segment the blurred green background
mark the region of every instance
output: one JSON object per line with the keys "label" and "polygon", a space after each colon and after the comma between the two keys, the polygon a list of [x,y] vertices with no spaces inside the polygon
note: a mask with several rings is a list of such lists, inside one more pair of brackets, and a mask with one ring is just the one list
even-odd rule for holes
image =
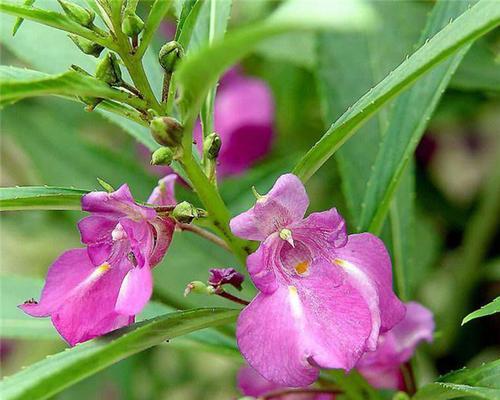
{"label": "blurred green background", "polygon": [[[423,382],[447,371],[497,358],[500,354],[498,315],[481,319],[460,327],[462,317],[496,297],[500,291],[500,265],[498,221],[499,206],[490,199],[497,199],[500,138],[500,33],[494,32],[475,43],[459,67],[427,127],[415,157],[415,216],[412,227],[411,269],[408,277],[411,298],[420,301],[436,313],[437,331],[433,345],[423,346],[418,355],[418,376]],[[413,51],[433,2],[368,2],[375,11],[377,30],[285,35],[265,43],[243,62],[245,72],[265,80],[272,90],[276,104],[275,127],[276,137],[271,154],[243,176],[221,182],[221,191],[233,213],[245,209],[253,202],[250,187],[254,184],[261,193],[267,191],[277,176],[288,170],[338,116]],[[98,190],[97,176],[117,187],[127,181],[138,201],[146,199],[159,177],[135,139],[96,112],[84,112],[84,105],[50,97],[25,100],[1,111],[1,186],[48,184]],[[220,354],[187,341],[159,346],[121,362],[59,394],[57,399],[223,399],[236,397],[235,374],[243,360],[233,353]],[[52,261],[65,249],[80,246],[75,222],[84,215],[79,212],[11,212],[0,215],[2,313],[23,319],[15,305],[40,293],[34,292]],[[74,62],[92,71],[94,60],[79,53],[64,33],[26,21],[14,39],[10,34],[13,18],[1,15],[1,64],[32,67],[47,72],[63,72]],[[178,233],[163,263],[155,269],[155,286],[174,299],[193,305],[224,304],[219,299],[190,296],[186,301],[181,294],[190,280],[205,280],[209,266],[236,266],[236,260],[190,233]],[[347,203],[341,178],[343,169],[352,168],[340,152],[312,178],[308,186],[312,211],[337,206],[352,228],[356,217]],[[49,329],[46,338],[15,340],[2,333],[1,375],[7,375],[65,347]],[[250,24],[268,14],[277,2],[234,1],[230,27]],[[360,162],[371,162],[377,152],[377,142],[367,140]],[[26,290],[10,291],[11,276],[39,278],[19,280]],[[391,231],[385,228],[383,236],[389,247],[392,242]],[[369,138],[372,121],[358,134]],[[251,283],[247,282],[242,297],[252,296]],[[325,65],[324,54],[331,51],[331,63]],[[178,198],[191,195],[179,187]],[[325,107],[325,96],[336,107]],[[155,43],[159,48],[164,40],[158,35]]]}

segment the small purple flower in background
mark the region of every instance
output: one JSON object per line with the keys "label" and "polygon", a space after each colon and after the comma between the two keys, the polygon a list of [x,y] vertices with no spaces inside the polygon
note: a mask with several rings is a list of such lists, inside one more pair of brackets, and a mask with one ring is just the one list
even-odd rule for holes
{"label": "small purple flower in background", "polygon": [[[242,394],[246,396],[251,396],[256,398],[274,393],[277,393],[287,388],[267,380],[258,374],[254,369],[249,366],[245,366],[239,369],[237,379],[238,387]],[[273,396],[272,399],[277,400],[331,400],[335,399],[335,395],[326,393],[290,393],[277,396]]]}
{"label": "small purple flower in background", "polygon": [[234,287],[238,290],[242,290],[242,284],[244,280],[244,275],[238,272],[233,268],[213,268],[209,270],[209,278],[207,283],[212,287],[217,288],[228,284]]}
{"label": "small purple flower in background", "polygon": [[[218,163],[217,172],[219,177],[226,177],[232,175],[241,174],[270,151],[273,135],[274,113],[274,102],[269,88],[262,80],[242,75],[237,68],[232,68],[222,79],[216,97],[214,107],[214,130],[220,135],[222,146],[217,159]],[[201,125],[198,123],[193,134],[197,141],[199,149],[202,149],[201,132]]]}
{"label": "small purple flower in background", "polygon": [[[127,185],[123,185],[116,191],[111,193],[103,192],[92,192],[82,197],[82,210],[91,212],[90,216],[84,218],[78,224],[83,242],[88,248],[74,249],[64,252],[52,265],[49,269],[40,302],[29,301],[19,307],[28,314],[37,317],[45,317],[50,316],[54,325],[63,338],[71,345],[86,341],[131,323],[149,300],[153,287],[151,268],[161,261],[172,239],[175,223],[167,218],[160,218],[154,209],[136,204]],[[152,194],[152,202],[175,201],[173,197],[173,178],[167,177],[160,181],[160,185]]]}
{"label": "small purple flower in background", "polygon": [[289,174],[280,177],[268,194],[258,199],[254,207],[231,220],[230,225],[234,234],[245,239],[261,241],[260,248],[246,259],[249,274],[260,292],[240,314],[237,325],[237,339],[240,350],[248,363],[266,379],[290,387],[304,387],[316,381],[320,368],[341,368],[347,370],[352,369],[365,351],[375,350],[380,332],[388,331],[404,317],[405,307],[392,291],[392,274],[390,258],[382,241],[373,235],[366,233],[347,236],[344,221],[336,209],[311,214],[304,218],[309,202],[304,186],[295,175]]}
{"label": "small purple flower in background", "polygon": [[404,319],[388,332],[382,334],[379,338],[379,343],[376,351],[367,353],[361,358],[356,367],[369,383],[378,388],[397,389],[404,390],[404,383],[400,367],[412,357],[418,344],[424,340],[431,343],[433,336],[434,326],[433,316],[430,310],[415,302],[408,302],[406,306],[407,311]]}

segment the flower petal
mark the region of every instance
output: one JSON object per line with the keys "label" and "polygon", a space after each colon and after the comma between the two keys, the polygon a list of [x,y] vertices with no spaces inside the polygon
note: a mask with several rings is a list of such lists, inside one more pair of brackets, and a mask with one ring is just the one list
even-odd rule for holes
{"label": "flower petal", "polygon": [[92,192],[83,196],[82,199],[82,210],[90,212],[96,215],[105,216],[112,218],[118,218],[126,216],[136,219],[142,219],[140,218],[150,219],[155,217],[156,213],[153,209],[136,204],[129,189],[128,185],[124,184],[114,192],[110,193],[104,192]]}
{"label": "flower petal", "polygon": [[78,228],[80,231],[82,243],[87,245],[92,244],[97,244],[109,241],[112,241],[112,233],[117,224],[117,219],[112,219],[102,216],[91,215],[81,219],[78,223]]}
{"label": "flower petal", "polygon": [[163,206],[172,206],[177,204],[175,197],[175,184],[177,180],[178,176],[175,174],[169,174],[163,178],[158,181],[158,186],[156,186],[147,201],[147,203],[152,204]]}
{"label": "flower petal", "polygon": [[161,218],[157,217],[157,218],[151,221],[151,225],[152,225],[155,231],[155,242],[154,247],[149,257],[149,263],[150,267],[156,266],[163,258],[171,243],[175,228],[175,222],[168,218]]}
{"label": "flower petal", "polygon": [[[327,255],[335,251],[336,248],[343,247],[347,242],[347,234],[345,222],[343,218],[334,207],[332,209],[322,212],[311,213],[310,215],[291,229],[293,237],[301,237],[306,244],[311,248],[317,252]],[[326,258],[332,258],[327,256]]]}
{"label": "flower petal", "polygon": [[257,251],[251,254],[247,258],[247,269],[254,284],[258,289],[264,293],[270,294],[276,290],[278,284],[275,273],[275,269],[280,267],[275,265],[276,256],[279,252],[283,243],[276,235],[272,235],[267,239],[261,243]]}
{"label": "flower petal", "polygon": [[120,223],[126,233],[132,252],[133,252],[139,267],[147,265],[149,268],[149,255],[152,253],[154,244],[154,231],[152,225],[144,220],[139,222],[137,222],[127,218],[120,219]]}
{"label": "flower petal", "polygon": [[20,306],[24,311],[33,316],[50,316],[54,325],[63,338],[71,345],[79,343],[101,335],[130,323],[131,319],[115,312],[114,308],[122,280],[127,272],[130,264],[125,260],[119,265],[113,265],[105,264],[96,268],[92,264],[85,249],[75,249],[64,253],[53,265],[49,271],[40,304],[27,304]]}
{"label": "flower petal", "polygon": [[37,317],[43,317],[48,316],[57,309],[62,304],[64,304],[67,295],[90,276],[97,269],[90,261],[86,250],[82,248],[69,250],[60,255],[49,268],[39,303],[26,303],[19,306],[23,311],[32,316]]}
{"label": "flower petal", "polygon": [[286,227],[302,219],[309,204],[309,200],[307,194],[303,185],[299,178],[292,174],[285,174],[278,179],[268,194],[257,200],[256,205],[249,210],[233,218],[230,223],[231,230],[237,236],[251,240],[263,240],[272,233],[277,232]]}
{"label": "flower petal", "polygon": [[410,302],[406,304],[407,311],[403,320],[386,333],[381,335],[379,339],[379,345],[376,351],[365,353],[356,366],[362,375],[374,386],[380,388],[384,388],[401,389],[403,381],[400,370],[400,366],[411,358],[414,353],[417,346],[422,340],[432,341],[434,328],[433,316],[431,312],[421,305],[415,302]]}
{"label": "flower petal", "polygon": [[125,277],[121,286],[118,296],[115,309],[117,313],[132,316],[139,314],[147,303],[152,295],[153,281],[151,270],[148,266],[132,268]]}
{"label": "flower petal", "polygon": [[392,287],[392,270],[390,257],[383,242],[375,236],[369,233],[349,235],[347,244],[343,247],[336,249],[336,262],[347,267],[347,271],[351,267],[358,269],[370,280],[374,283],[378,293],[381,322],[381,332],[385,332],[402,320],[405,314],[405,307],[395,294]]}
{"label": "flower petal", "polygon": [[[365,345],[371,331],[371,317],[369,309],[362,295],[346,280],[340,286],[335,286],[343,272],[326,263],[310,266],[317,272],[305,278],[298,278],[293,281],[297,286],[280,284],[272,294],[259,294],[240,314],[237,327],[237,339],[240,350],[250,365],[258,371],[264,378],[286,386],[297,387],[305,386],[313,382],[317,377],[319,372],[318,367],[351,369],[365,350]],[[330,287],[329,282],[335,282]]]}
{"label": "flower petal", "polygon": [[264,395],[272,391],[282,388],[283,387],[279,385],[263,378],[256,370],[249,366],[243,366],[239,371],[237,377],[238,387],[242,394],[246,396],[250,396],[257,397]]}
{"label": "flower petal", "polygon": [[240,314],[237,325],[237,338],[239,349],[250,365],[255,369],[266,379],[287,386],[298,387],[310,384],[318,378],[319,370],[308,363],[307,358],[310,354],[305,354],[300,329],[292,315],[292,304],[290,300],[288,288],[282,286],[270,295],[259,293],[247,307]]}

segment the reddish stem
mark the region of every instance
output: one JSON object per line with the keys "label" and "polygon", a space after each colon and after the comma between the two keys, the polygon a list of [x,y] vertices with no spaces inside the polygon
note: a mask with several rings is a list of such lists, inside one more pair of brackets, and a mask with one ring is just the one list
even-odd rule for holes
{"label": "reddish stem", "polygon": [[229,293],[224,291],[224,290],[220,288],[214,293],[222,297],[242,305],[247,305],[250,303],[249,302],[240,298]]}

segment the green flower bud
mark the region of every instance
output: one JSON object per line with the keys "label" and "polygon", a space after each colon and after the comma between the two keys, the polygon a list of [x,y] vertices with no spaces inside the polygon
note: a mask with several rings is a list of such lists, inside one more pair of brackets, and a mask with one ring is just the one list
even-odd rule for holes
{"label": "green flower bud", "polygon": [[59,3],[67,16],[79,24],[89,28],[93,26],[93,21],[95,17],[95,13],[91,10],[86,9],[73,3],[63,0],[58,0]]}
{"label": "green flower bud", "polygon": [[169,117],[156,117],[152,119],[150,125],[151,133],[156,142],[163,146],[170,147],[176,147],[180,145],[182,139],[183,131],[183,127],[180,122],[173,118]]}
{"label": "green flower bud", "polygon": [[191,281],[186,287],[184,291],[184,296],[186,296],[192,293],[202,294],[206,294],[210,295],[214,293],[214,288],[211,286],[209,286],[204,283],[200,281]]}
{"label": "green flower bud", "polygon": [[180,44],[176,41],[172,41],[167,43],[160,49],[159,56],[159,63],[167,73],[171,73],[174,71],[175,67],[178,62],[184,55],[184,50]]}
{"label": "green flower bud", "polygon": [[406,393],[401,391],[394,394],[393,399],[394,400],[410,400],[410,396]]}
{"label": "green flower bud", "polygon": [[208,160],[215,160],[218,156],[221,146],[221,141],[220,136],[216,133],[214,132],[206,137],[203,144],[203,151]]}
{"label": "green flower bud", "polygon": [[199,217],[198,209],[188,202],[184,201],[177,204],[171,214],[173,218],[179,222],[188,224],[192,222],[192,220]]}
{"label": "green flower bud", "polygon": [[139,35],[142,31],[144,27],[144,23],[140,17],[135,14],[126,14],[122,22],[122,31],[129,37],[133,37]]}
{"label": "green flower bud", "polygon": [[94,56],[94,57],[98,58],[104,47],[87,39],[81,37],[73,34],[69,34],[68,36],[83,53]]}
{"label": "green flower bud", "polygon": [[117,59],[115,53],[108,53],[100,62],[97,66],[95,74],[96,78],[105,82],[112,86],[117,86],[121,84],[122,80],[121,70]]}
{"label": "green flower bud", "polygon": [[173,152],[171,148],[167,147],[162,147],[153,152],[151,160],[151,164],[154,165],[170,165],[173,159]]}

